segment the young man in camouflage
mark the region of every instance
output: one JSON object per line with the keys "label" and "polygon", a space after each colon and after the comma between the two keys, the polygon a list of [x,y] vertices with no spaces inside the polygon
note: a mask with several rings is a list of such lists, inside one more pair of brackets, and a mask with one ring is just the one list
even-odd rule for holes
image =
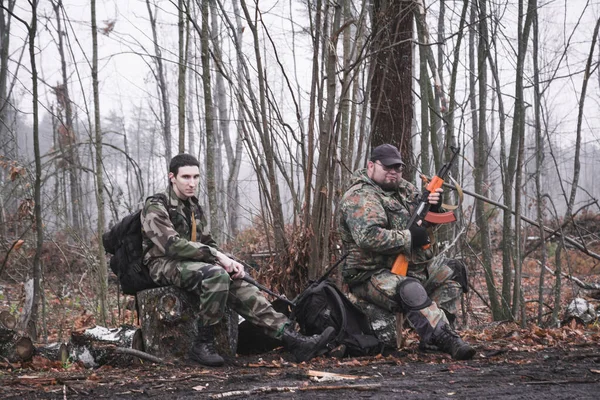
{"label": "young man in camouflage", "polygon": [[243,265],[222,253],[206,228],[206,220],[195,195],[199,181],[199,161],[189,154],[179,154],[171,160],[168,174],[169,185],[165,193],[167,208],[158,196],[151,197],[146,201],[141,217],[143,233],[144,262],[148,267],[153,280],[160,285],[174,285],[198,295],[200,302],[198,313],[198,334],[189,353],[191,359],[201,364],[209,366],[221,366],[225,361],[215,350],[213,327],[223,316],[226,305],[252,323],[262,328],[268,335],[280,339],[288,350],[293,353],[299,363],[313,357],[326,346],[335,333],[332,327],[321,334],[308,337],[298,334],[291,326],[289,319],[284,315],[275,311],[272,306],[256,287],[242,280],[245,273]]}
{"label": "young man in camouflage", "polygon": [[[429,240],[427,230],[421,226],[406,227],[420,192],[411,184],[400,177],[404,164],[396,147],[389,144],[384,144],[373,149],[367,168],[356,171],[353,175],[349,188],[342,197],[339,209],[339,225],[344,246],[349,253],[343,271],[343,276],[351,291],[357,297],[390,311],[401,310],[419,335],[421,340],[421,348],[437,349],[450,354],[455,359],[461,360],[473,358],[475,350],[461,339],[452,328],[449,319],[454,320],[458,308],[461,291],[467,291],[466,272],[464,265],[458,260],[433,259],[432,249],[421,249]],[[410,260],[407,276],[392,274],[391,269],[398,254],[403,254]],[[428,197],[432,212],[440,212],[440,195],[442,188]]]}

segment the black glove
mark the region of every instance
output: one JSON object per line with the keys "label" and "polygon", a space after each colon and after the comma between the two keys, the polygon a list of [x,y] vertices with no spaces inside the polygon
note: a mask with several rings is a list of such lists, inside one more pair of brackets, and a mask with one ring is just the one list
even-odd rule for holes
{"label": "black glove", "polygon": [[436,204],[430,204],[429,211],[436,213],[440,213],[441,211],[441,198],[440,201]]}
{"label": "black glove", "polygon": [[414,225],[409,228],[411,234],[412,244],[412,248],[417,248],[429,243],[430,243],[429,237],[426,228]]}

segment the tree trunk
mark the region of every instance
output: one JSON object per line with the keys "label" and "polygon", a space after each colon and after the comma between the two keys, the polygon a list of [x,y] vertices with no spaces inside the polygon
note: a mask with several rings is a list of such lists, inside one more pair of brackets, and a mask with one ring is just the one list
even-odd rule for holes
{"label": "tree trunk", "polygon": [[333,172],[336,166],[337,150],[337,140],[334,130],[334,116],[336,101],[336,67],[337,57],[336,52],[338,32],[341,22],[341,5],[336,5],[334,13],[334,20],[328,37],[330,45],[327,47],[328,53],[326,68],[327,100],[324,118],[319,128],[319,157],[316,170],[315,195],[311,217],[312,235],[310,241],[310,250],[309,279],[314,280],[320,276],[324,267],[329,264],[329,248],[331,224],[331,214],[333,195]]}
{"label": "tree trunk", "polygon": [[179,143],[178,147],[179,153],[185,153],[185,137],[186,115],[186,75],[187,53],[186,48],[189,44],[187,33],[185,29],[187,25],[184,19],[184,0],[178,0],[178,35],[179,39],[178,44],[179,53],[178,74],[178,116],[179,138]]}
{"label": "tree trunk", "polygon": [[59,113],[60,122],[59,129],[59,145],[65,162],[64,167],[68,168],[70,199],[70,203],[64,206],[71,210],[71,219],[74,231],[78,234],[82,234],[83,223],[83,217],[81,209],[82,203],[78,169],[80,167],[79,157],[77,149],[77,136],[73,124],[73,115],[68,85],[66,61],[64,46],[64,39],[65,33],[62,28],[62,21],[61,14],[63,6],[62,0],[58,0],[53,6],[56,17],[57,24],[56,28],[58,40],[58,47],[61,63],[62,84],[53,88],[59,105],[58,110],[64,110],[64,120]]}
{"label": "tree trunk", "polygon": [[161,48],[158,42],[158,36],[156,28],[156,17],[153,13],[151,8],[150,1],[146,0],[146,3],[152,31],[155,54],[153,58],[157,69],[155,72],[155,77],[157,80],[158,89],[161,100],[162,118],[162,131],[165,148],[165,158],[167,167],[172,157],[171,118],[170,105],[167,85],[166,82],[166,73],[164,69]]}
{"label": "tree trunk", "polygon": [[[184,358],[190,349],[198,331],[196,314],[199,306],[199,300],[196,295],[173,286],[166,286],[142,291],[137,294],[137,300],[139,305],[141,326],[143,334],[144,346],[147,352],[163,359]],[[232,312],[228,309],[224,318],[216,327],[215,331],[216,347],[220,354],[226,356],[234,356],[236,352],[238,328],[237,322],[238,318],[237,314]]]}
{"label": "tree trunk", "polygon": [[371,90],[371,146],[374,147],[383,143],[390,143],[398,147],[406,166],[404,173],[405,178],[414,176],[416,166],[413,162],[412,132],[413,112],[412,79],[413,78],[412,63],[413,13],[414,1],[404,1],[380,0],[374,2],[373,10],[374,48],[372,52],[375,56]]}
{"label": "tree trunk", "polygon": [[[475,75],[471,74],[469,79],[470,93],[470,106],[472,117],[472,128],[474,135],[475,180],[474,185],[476,193],[487,193],[487,164],[488,154],[486,145],[487,139],[485,107],[487,97],[487,88],[485,83],[487,79],[487,65],[486,61],[487,47],[487,29],[486,18],[481,19],[485,14],[486,4],[483,0],[480,4],[480,10],[478,15],[476,3],[472,5],[470,17],[472,26],[469,37],[469,61],[471,70],[478,72],[479,82],[479,96],[480,104],[477,104],[477,89]],[[492,314],[495,320],[502,318],[502,309],[498,299],[498,292],[492,268],[492,259],[487,209],[485,203],[478,199],[475,204],[476,223],[478,228],[482,255],[482,261]],[[475,24],[479,16],[479,31],[475,31]],[[477,65],[474,59],[477,51]]]}
{"label": "tree trunk", "polygon": [[[97,237],[101,238],[103,234],[105,225],[104,191],[103,168],[103,146],[102,133],[100,121],[99,87],[98,76],[98,48],[96,16],[96,0],[91,0],[91,7],[92,39],[92,50],[93,54],[92,65],[92,79],[94,110],[95,153],[96,169],[96,203],[98,212],[97,231]],[[97,283],[99,284],[98,291],[100,306],[99,312],[102,323],[106,326],[107,316],[107,265],[104,247],[102,241],[98,239]]]}

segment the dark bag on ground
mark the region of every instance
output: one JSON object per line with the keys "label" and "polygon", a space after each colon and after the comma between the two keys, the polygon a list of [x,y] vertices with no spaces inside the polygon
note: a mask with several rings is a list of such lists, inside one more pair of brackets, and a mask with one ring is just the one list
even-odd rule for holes
{"label": "dark bag on ground", "polygon": [[332,349],[344,344],[346,348],[346,356],[361,356],[377,354],[382,350],[382,346],[377,338],[373,335],[367,316],[360,310],[339,290],[335,284],[328,280],[311,284],[299,297],[290,317],[300,325],[302,333],[306,335],[321,334],[329,325],[336,329],[336,336],[333,342],[327,346]]}
{"label": "dark bag on ground", "polygon": [[[140,291],[157,287],[159,286],[153,281],[147,268],[143,263],[141,214],[141,210],[124,217],[107,232],[103,234],[102,239],[104,247],[106,252],[112,254],[110,261],[110,267],[114,274],[118,277],[121,289],[124,294],[133,295]],[[159,198],[166,205],[166,196],[160,194],[153,196]]]}

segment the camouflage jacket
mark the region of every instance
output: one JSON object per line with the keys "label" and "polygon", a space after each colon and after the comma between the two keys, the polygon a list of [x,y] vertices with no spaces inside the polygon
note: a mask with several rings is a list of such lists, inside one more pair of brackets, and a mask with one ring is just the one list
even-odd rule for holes
{"label": "camouflage jacket", "polygon": [[395,259],[399,253],[404,253],[410,259],[409,270],[409,275],[415,275],[425,269],[416,265],[432,258],[431,250],[411,250],[411,236],[406,226],[420,193],[410,182],[402,180],[397,191],[385,191],[368,177],[366,169],[362,169],[355,172],[352,177],[349,188],[342,197],[339,207],[339,230],[345,249],[348,253],[343,272],[344,279],[349,283],[359,282],[365,280],[378,270],[391,268]]}
{"label": "camouflage jacket", "polygon": [[[142,226],[144,261],[145,265],[158,258],[167,258],[177,260],[193,260],[211,263],[216,263],[217,246],[207,229],[207,222],[196,197],[191,198],[185,202],[177,197],[174,191],[169,186],[164,194],[167,200],[167,209],[165,203],[157,196],[152,196],[147,199],[140,217]],[[197,233],[196,242],[191,242],[191,210],[195,216]]]}

